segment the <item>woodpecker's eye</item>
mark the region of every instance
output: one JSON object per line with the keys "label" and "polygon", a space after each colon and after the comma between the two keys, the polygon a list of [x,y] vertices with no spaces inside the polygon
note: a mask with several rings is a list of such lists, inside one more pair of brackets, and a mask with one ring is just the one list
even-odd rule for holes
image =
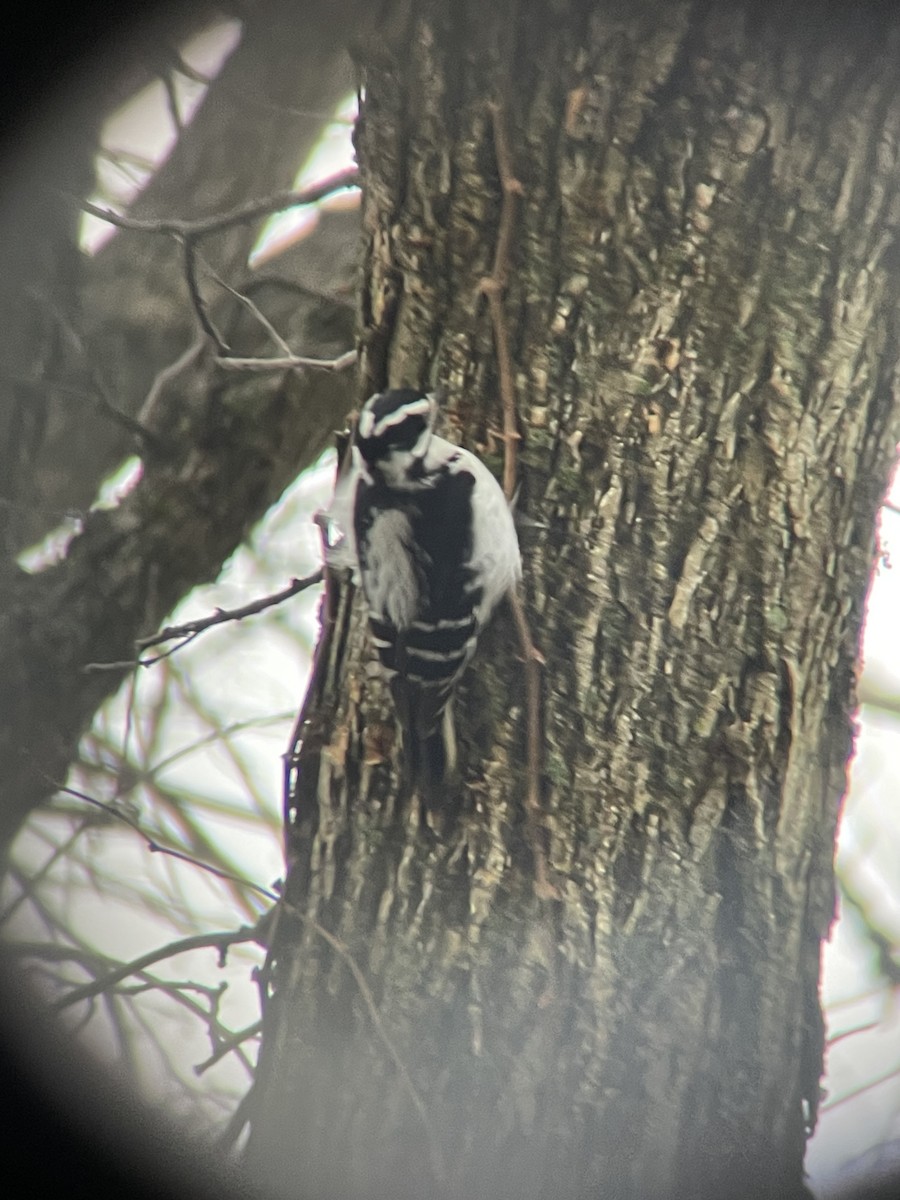
{"label": "woodpecker's eye", "polygon": [[385,431],[384,440],[390,447],[403,450],[412,450],[428,428],[426,423],[419,415],[407,417],[398,424],[393,425]]}

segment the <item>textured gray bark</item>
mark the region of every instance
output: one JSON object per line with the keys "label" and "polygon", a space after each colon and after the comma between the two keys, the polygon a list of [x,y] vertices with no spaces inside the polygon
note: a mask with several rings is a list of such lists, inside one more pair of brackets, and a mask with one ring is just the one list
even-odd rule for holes
{"label": "textured gray bark", "polygon": [[388,12],[382,42],[362,52],[366,101],[358,139],[365,186],[364,375],[371,384],[447,384],[450,429],[482,448],[500,423],[493,337],[479,283],[491,270],[501,199],[487,102],[500,97],[508,111],[515,171],[524,186],[506,302],[519,392],[525,596],[545,665],[542,796],[548,857],[559,900],[539,900],[524,822],[522,670],[508,623],[498,622],[457,706],[467,787],[440,836],[424,829],[417,801],[399,792],[390,704],[367,643],[359,604],[338,588],[308,704],[289,815],[287,892],[272,944],[270,997],[251,1121],[249,1169],[279,1195],[520,1197],[800,1195],[805,1132],[815,1121],[822,1057],[818,954],[833,917],[832,848],[852,733],[853,669],[877,507],[899,434],[896,261],[899,25],[896,18],[842,19],[837,9],[782,15],[769,5],[440,4],[417,0]]}

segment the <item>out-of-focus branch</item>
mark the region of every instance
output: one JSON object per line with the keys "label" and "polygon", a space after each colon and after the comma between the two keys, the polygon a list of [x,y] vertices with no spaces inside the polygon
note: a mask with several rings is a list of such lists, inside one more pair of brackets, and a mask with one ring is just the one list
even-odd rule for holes
{"label": "out-of-focus branch", "polygon": [[261,1034],[262,1028],[261,1018],[244,1029],[237,1031],[229,1037],[221,1040],[209,1058],[203,1062],[196,1065],[193,1072],[198,1076],[204,1074],[208,1069],[249,1040],[256,1038]]}
{"label": "out-of-focus branch", "polygon": [[288,370],[311,369],[336,372],[344,371],[357,362],[357,350],[350,350],[332,359],[323,359],[294,355],[268,358],[256,357],[219,356],[215,361],[217,366],[229,371],[240,371],[252,373],[280,372]]}
{"label": "out-of-focus branch", "polygon": [[126,216],[88,202],[81,203],[83,210],[120,229],[136,232],[168,235],[180,239],[196,239],[237,225],[256,222],[260,218],[295,207],[308,206],[339,192],[358,185],[359,173],[355,167],[344,170],[317,184],[300,190],[286,189],[269,196],[248,201],[227,212],[218,213],[194,220],[173,218],[143,219]]}
{"label": "out-of-focus branch", "polygon": [[[303,6],[304,39],[296,40],[297,14],[295,0],[263,0],[245,10],[240,39],[166,159],[131,206],[127,219],[140,222],[171,214],[204,227],[204,255],[223,279],[242,279],[265,212],[258,200],[295,195],[291,182],[339,102],[354,89],[353,73],[345,45],[361,7],[356,0],[312,0]],[[146,393],[165,366],[177,360],[195,336],[195,319],[186,292],[181,246],[174,237],[116,236],[88,260],[75,253],[74,239],[79,213],[56,189],[78,198],[91,194],[91,174],[61,169],[70,156],[69,138],[47,160],[46,178],[35,184],[30,204],[4,205],[4,235],[13,255],[6,276],[11,299],[7,341],[20,348],[6,358],[20,376],[40,381],[51,375],[56,384],[94,393],[90,381],[99,375],[118,411],[135,418]],[[92,404],[61,403],[59,388],[37,398],[9,391],[15,408],[7,423],[0,395],[0,469],[0,490],[7,502],[0,519],[10,525],[14,550],[34,543],[55,524],[57,513],[88,510],[104,477],[133,449],[134,432]],[[54,300],[53,283],[35,286],[35,265],[58,251],[57,226],[65,222],[70,245],[61,249],[56,277],[77,316],[82,348],[67,347],[65,362],[47,364],[46,346],[55,340],[39,310],[45,298]],[[223,295],[208,307],[213,326],[224,331],[234,300]],[[308,355],[324,357],[331,349],[318,339],[290,340]],[[334,264],[334,290],[341,290],[343,253],[341,247],[322,258]],[[60,221],[44,220],[41,194],[59,209]],[[41,229],[40,247],[33,249],[27,231]],[[7,443],[6,429],[19,430],[17,444]],[[238,351],[248,356],[258,352],[255,344]],[[39,371],[30,365],[41,352]]]}
{"label": "out-of-focus branch", "polygon": [[142,220],[125,217],[89,203],[83,204],[86,211],[124,230],[169,235],[182,245],[182,264],[188,295],[202,332],[215,347],[219,364],[231,369],[254,370],[275,370],[309,368],[340,370],[356,361],[355,351],[349,351],[333,361],[308,356],[292,355],[287,345],[265,316],[254,304],[229,285],[209,266],[209,271],[218,282],[237,299],[249,307],[268,332],[276,337],[286,354],[277,359],[231,358],[229,348],[213,320],[197,279],[197,244],[202,237],[287,208],[313,204],[337,191],[353,186],[358,182],[358,170],[351,168],[306,189],[285,191],[267,199],[248,202],[229,212],[193,221],[172,219]]}
{"label": "out-of-focus branch", "polygon": [[[132,668],[84,673],[86,663],[131,661],[136,641],[153,635],[164,617],[190,588],[212,579],[246,534],[302,468],[315,460],[354,399],[351,376],[332,373],[285,374],[252,381],[252,394],[242,376],[222,380],[213,390],[203,354],[184,364],[168,385],[157,390],[151,416],[153,430],[166,432],[165,453],[146,458],[142,477],[114,509],[90,511],[63,561],[35,575],[17,571],[4,590],[0,628],[0,662],[3,668],[5,718],[0,727],[0,845],[9,840],[25,816],[53,790],[47,780],[64,778],[78,742],[100,704]],[[348,335],[346,313],[330,335],[342,342]]]}
{"label": "out-of-focus branch", "polygon": [[[231,946],[260,940],[261,934],[259,926],[226,931],[193,935],[168,943],[137,958],[110,968],[106,973],[88,983],[70,990],[53,1006],[57,1009],[62,1009],[111,989],[114,985],[130,976],[140,974],[148,967],[182,953],[199,949],[216,948],[219,952],[220,960]],[[22,946],[22,951],[28,953],[28,946]]]}
{"label": "out-of-focus branch", "polygon": [[186,852],[162,843],[143,829],[139,822],[119,807],[109,804],[78,789],[60,784],[54,784],[51,779],[50,784],[60,793],[70,796],[105,812],[110,816],[131,828],[142,837],[150,851],[171,857],[215,876],[230,883],[234,883],[271,901],[275,901],[279,898],[275,893],[250,880],[239,877],[212,864],[201,860]]}

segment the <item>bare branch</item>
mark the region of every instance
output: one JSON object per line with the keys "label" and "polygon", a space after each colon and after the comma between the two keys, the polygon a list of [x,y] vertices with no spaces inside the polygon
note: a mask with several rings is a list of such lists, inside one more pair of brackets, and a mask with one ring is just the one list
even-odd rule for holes
{"label": "bare branch", "polygon": [[176,626],[169,626],[156,634],[139,640],[138,645],[142,650],[171,640],[197,634],[222,623],[241,620],[275,606],[321,582],[323,577],[322,569],[318,569],[310,575],[302,578],[294,578],[288,586],[277,592],[258,599],[238,608],[229,610],[217,609],[213,614]]}
{"label": "bare branch", "polygon": [[167,106],[175,134],[179,135],[183,132],[184,124],[180,110],[178,97],[172,70],[167,68],[161,73],[160,78],[165,91]]}
{"label": "bare branch", "polygon": [[281,371],[299,369],[317,369],[338,372],[343,371],[357,362],[357,351],[353,349],[333,359],[319,359],[292,355],[279,358],[264,358],[256,357],[244,358],[229,356],[218,357],[215,361],[216,365],[224,369],[232,371],[261,372]]}
{"label": "bare branch", "polygon": [[[487,298],[493,327],[503,412],[504,470],[503,489],[508,501],[513,501],[517,483],[518,418],[510,340],[503,299],[509,271],[518,197],[523,193],[522,185],[515,175],[504,106],[491,101],[488,106],[492,122],[495,152],[502,193],[500,220],[491,276],[482,281],[481,290]],[[541,728],[540,669],[545,660],[534,645],[523,603],[514,589],[509,591],[509,600],[518,632],[526,673],[526,728],[528,781],[525,805],[526,824],[534,861],[536,895],[544,899],[559,899],[559,893],[549,876],[540,821]]]}
{"label": "bare branch", "polygon": [[168,626],[156,634],[138,640],[137,647],[142,650],[179,638],[178,644],[161,654],[147,659],[139,657],[132,660],[86,663],[82,669],[85,673],[153,666],[193,641],[201,632],[224,623],[241,620],[275,606],[321,582],[323,577],[321,568],[309,576],[299,579],[295,578],[288,586],[278,592],[258,599],[238,608],[229,610],[219,609],[207,616],[176,626]]}
{"label": "bare branch", "polygon": [[136,820],[121,809],[76,789],[49,779],[49,781],[58,792],[80,800],[101,810],[128,826],[141,836],[151,852],[165,855],[194,866],[228,882],[235,883],[272,901],[280,899],[277,894],[251,881],[216,867],[178,849],[161,844],[145,831]]}
{"label": "bare branch", "polygon": [[206,346],[206,338],[198,336],[179,357],[162,369],[154,379],[139,412],[139,421],[143,427],[152,417],[157,404],[166,386],[195,362]]}
{"label": "bare branch", "polygon": [[507,500],[512,500],[515,492],[518,432],[515,388],[509,332],[503,305],[503,295],[507,283],[518,198],[523,192],[522,185],[514,174],[505,111],[499,103],[489,102],[488,107],[492,121],[496,157],[502,192],[501,210],[492,273],[480,283],[481,291],[487,298],[494,332],[503,416],[503,438],[505,447],[503,487]]}
{"label": "bare branch", "polygon": [[255,1084],[251,1083],[250,1087],[236,1107],[224,1129],[217,1140],[217,1144],[220,1149],[226,1151],[230,1150],[249,1121],[251,1114],[256,1103],[256,1091]]}
{"label": "bare branch", "polygon": [[528,781],[525,808],[526,821],[534,860],[535,878],[535,891],[542,899],[559,899],[559,891],[550,879],[540,825],[541,723],[540,689],[541,668],[546,661],[533,643],[527,618],[521,599],[513,589],[509,591],[509,600],[516,625],[522,651],[526,676],[526,729]]}
{"label": "bare branch", "polygon": [[206,302],[200,289],[196,273],[196,237],[185,237],[183,241],[183,267],[189,295],[201,329],[213,343],[219,355],[227,354],[229,349],[209,315]]}
{"label": "bare branch", "polygon": [[84,339],[60,304],[48,299],[45,303],[52,314],[61,335],[79,359],[88,362],[88,375],[94,391],[90,392],[77,385],[44,377],[37,386],[32,379],[16,379],[8,375],[1,376],[21,387],[32,389],[50,387],[64,395],[74,396],[91,402],[98,411],[138,438],[144,445],[158,449],[161,444],[161,439],[115,403],[99,370],[90,363]]}
{"label": "bare branch", "polygon": [[269,335],[283,355],[292,356],[291,348],[278,332],[266,316],[248,295],[228,283],[198,253],[197,257],[203,264],[204,268],[213,280],[246,308],[253,317]]}
{"label": "bare branch", "polygon": [[827,1113],[892,1079],[900,1077],[900,1063],[895,1063],[887,1071],[856,1086],[850,1088],[846,1093],[826,1099],[820,1106],[819,1110],[820,1114]]}
{"label": "bare branch", "polygon": [[358,185],[359,173],[355,167],[349,168],[305,189],[288,189],[269,196],[249,201],[227,212],[193,220],[168,218],[142,219],[128,217],[89,202],[80,202],[84,211],[123,230],[166,235],[178,238],[197,238],[288,209],[313,204],[335,193]]}
{"label": "bare branch", "polygon": [[203,1074],[225,1056],[238,1048],[245,1042],[261,1034],[262,1030],[262,1020],[260,1019],[244,1029],[236,1032],[230,1038],[222,1039],[208,1059],[194,1067],[194,1073],[198,1076]]}
{"label": "bare branch", "polygon": [[242,927],[236,930],[190,936],[167,944],[126,963],[120,964],[106,974],[72,990],[53,1005],[54,1009],[60,1010],[78,1002],[106,991],[130,975],[137,975],[153,964],[191,950],[210,948],[219,949],[220,959],[228,947],[260,939],[260,929],[258,925],[253,927]]}

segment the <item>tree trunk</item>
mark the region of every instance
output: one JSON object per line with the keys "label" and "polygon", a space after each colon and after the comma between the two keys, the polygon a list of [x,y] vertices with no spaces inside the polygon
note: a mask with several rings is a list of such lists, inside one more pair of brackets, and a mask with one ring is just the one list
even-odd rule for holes
{"label": "tree trunk", "polygon": [[871,557],[874,517],[898,436],[896,190],[900,24],[752,5],[517,3],[410,2],[363,53],[365,100],[359,133],[367,246],[362,338],[366,386],[443,383],[450,389],[447,426],[471,447],[498,447],[498,362],[482,281],[493,272],[502,208],[491,101],[508,124],[512,169],[521,184],[504,304],[518,395],[524,591],[534,637],[544,654],[541,817],[557,900],[536,894],[533,840],[527,836],[523,671],[509,619],[498,620],[469,673],[457,708],[466,788],[436,836],[399,783],[390,703],[365,634],[362,607],[337,580],[294,766],[287,835],[290,870],[270,953],[269,1000],[247,1152],[251,1171],[284,1196],[636,1197],[801,1194],[804,1140],[815,1121],[822,1057],[818,954],[833,917],[832,850],[852,731],[854,660]]}

